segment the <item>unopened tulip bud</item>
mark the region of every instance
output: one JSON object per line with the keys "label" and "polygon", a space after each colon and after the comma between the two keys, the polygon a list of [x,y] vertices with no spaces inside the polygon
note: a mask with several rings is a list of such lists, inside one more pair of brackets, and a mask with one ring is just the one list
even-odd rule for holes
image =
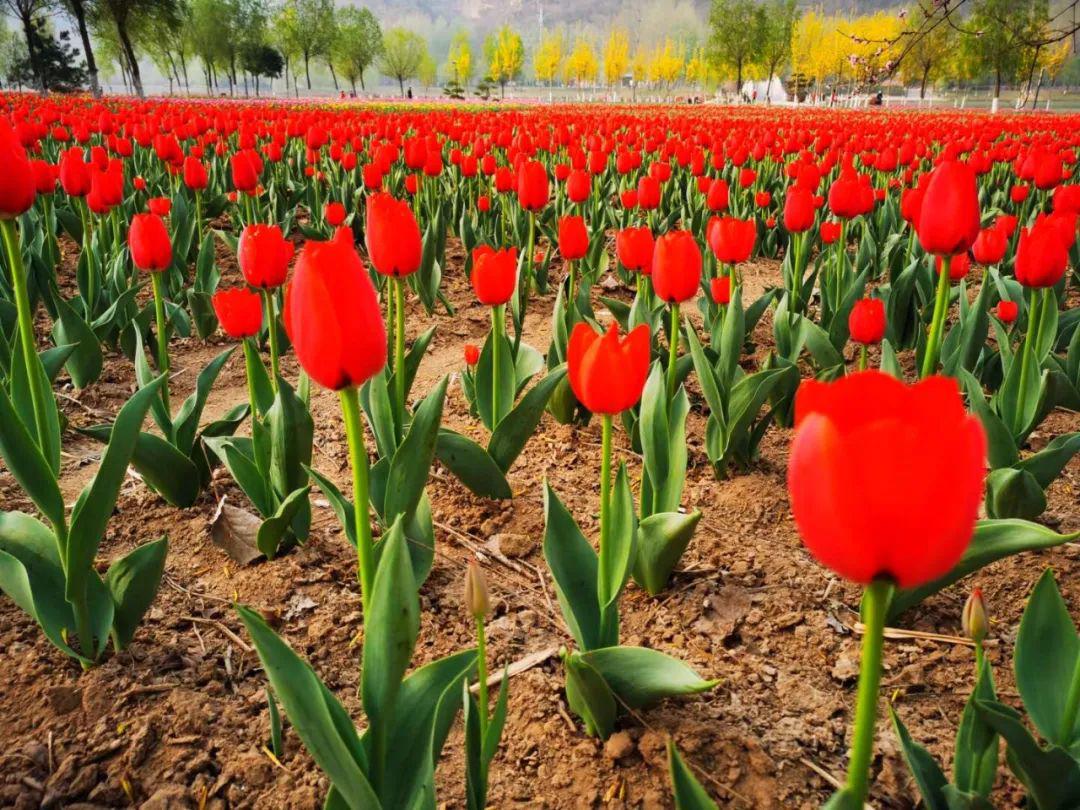
{"label": "unopened tulip bud", "polygon": [[490,611],[490,600],[485,575],[475,561],[470,561],[468,567],[465,580],[465,586],[464,603],[467,610],[472,617],[477,620],[483,619]]}
{"label": "unopened tulip bud", "polygon": [[962,612],[962,629],[964,634],[979,645],[988,635],[989,622],[982,593],[980,588],[974,588],[967,601]]}

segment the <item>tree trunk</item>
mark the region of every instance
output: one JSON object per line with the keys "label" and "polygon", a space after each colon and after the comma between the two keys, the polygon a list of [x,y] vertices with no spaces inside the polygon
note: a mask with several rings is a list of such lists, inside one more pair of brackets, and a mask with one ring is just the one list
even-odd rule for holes
{"label": "tree trunk", "polygon": [[310,74],[310,57],[309,53],[305,52],[304,54],[304,58],[306,81],[307,88],[310,92],[312,86]]}
{"label": "tree trunk", "polygon": [[102,96],[98,75],[98,71],[86,22],[85,8],[83,0],[70,0],[70,8],[75,17],[79,34],[82,42],[85,61],[87,66],[89,87],[93,97],[98,98]]}
{"label": "tree trunk", "polygon": [[398,76],[399,82],[400,93],[403,98],[405,96],[404,79],[401,75]]}
{"label": "tree trunk", "polygon": [[128,61],[131,78],[132,86],[136,95],[140,98],[145,97],[141,76],[136,56],[127,30],[126,21],[117,20],[116,25],[118,37]]}
{"label": "tree trunk", "polygon": [[331,74],[335,90],[340,90],[338,81],[335,70],[331,62],[328,57],[327,61],[327,65]]}
{"label": "tree trunk", "polygon": [[364,79],[363,70],[361,70],[359,77],[361,88],[361,90],[366,92],[366,87],[364,81]]}
{"label": "tree trunk", "polygon": [[930,71],[930,66],[925,66],[922,73],[920,88],[920,100],[923,100],[925,97],[925,91],[928,80],[928,76]]}
{"label": "tree trunk", "polygon": [[1045,74],[1045,69],[1040,69],[1039,79],[1035,89],[1035,91],[1032,103],[1032,108],[1034,111],[1037,107],[1038,99]]}
{"label": "tree trunk", "polygon": [[995,88],[994,97],[995,99],[1000,98],[1000,94],[1002,81],[1002,77],[1000,68],[995,68]]}
{"label": "tree trunk", "polygon": [[208,97],[213,94],[211,80],[211,76],[209,66],[204,62],[204,73],[206,84],[207,92]]}
{"label": "tree trunk", "polygon": [[186,58],[182,50],[178,54],[179,56],[181,69],[185,90],[189,96],[191,92],[190,84],[186,62]]}
{"label": "tree trunk", "polygon": [[355,96],[356,94],[356,83],[355,79],[350,80],[352,94]]}
{"label": "tree trunk", "polygon": [[284,61],[284,78],[285,84],[286,96],[288,95],[289,85],[290,65],[290,61],[287,57]]}
{"label": "tree trunk", "polygon": [[26,40],[28,60],[30,65],[36,86],[43,95],[47,89],[45,86],[38,62],[37,52],[34,46],[34,42],[33,19],[29,14],[20,18],[23,25],[24,36]]}

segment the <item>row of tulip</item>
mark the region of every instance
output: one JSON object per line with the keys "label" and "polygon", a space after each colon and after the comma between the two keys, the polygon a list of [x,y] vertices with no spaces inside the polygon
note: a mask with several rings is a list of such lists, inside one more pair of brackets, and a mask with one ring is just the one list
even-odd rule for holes
{"label": "row of tulip", "polygon": [[[0,117],[0,218],[7,276],[0,316],[0,454],[45,521],[15,511],[0,514],[0,588],[41,625],[49,640],[87,666],[130,641],[161,580],[167,541],[140,546],[99,577],[93,563],[129,463],[161,498],[181,508],[194,504],[221,463],[259,514],[255,551],[270,560],[309,537],[313,485],[326,496],[355,549],[364,620],[362,700],[368,729],[359,736],[338,701],[253,610],[240,607],[277,699],[333,787],[329,805],[360,808],[434,804],[434,767],[458,708],[465,710],[469,807],[482,807],[506,712],[507,677],[492,708],[487,691],[486,584],[471,567],[466,599],[478,646],[407,673],[419,632],[419,590],[432,567],[435,538],[427,480],[436,459],[480,497],[512,498],[507,474],[546,413],[564,423],[601,422],[600,527],[595,549],[552,487],[546,486],[544,553],[573,646],[563,654],[567,701],[589,733],[607,737],[627,711],[713,687],[675,657],[619,642],[619,599],[631,577],[651,595],[663,590],[694,535],[701,514],[682,512],[689,411],[706,410],[705,451],[719,479],[752,465],[771,425],[795,426],[788,477],[794,516],[809,552],[838,575],[864,585],[865,644],[848,779],[834,806],[860,808],[868,793],[884,622],[1000,557],[1071,540],[1030,521],[1045,510],[1047,489],[1080,447],[1080,434],[1061,435],[1035,454],[1021,452],[1052,408],[1080,404],[1080,309],[1067,308],[1069,265],[1076,269],[1080,186],[1068,183],[1078,138],[1070,118],[874,117],[803,114],[783,134],[758,113],[669,115],[656,122],[635,110],[474,113],[373,111],[369,109],[34,100],[6,98],[12,126]],[[442,425],[446,377],[421,399],[411,389],[435,328],[406,341],[407,298],[454,313],[441,282],[451,232],[468,251],[464,270],[492,322],[484,345],[464,347],[463,394],[490,437],[485,446]],[[139,389],[112,423],[82,430],[107,445],[99,472],[68,516],[58,484],[62,417],[49,387],[62,368],[78,388],[94,383],[109,348],[131,357]],[[218,326],[242,345],[249,400],[203,425],[205,402],[232,349],[207,364],[187,401],[173,409],[168,376],[171,337],[212,334]],[[352,476],[352,501],[312,465],[311,382],[338,393]],[[527,308],[554,286],[552,338],[545,354],[524,342]],[[756,258],[781,257],[779,283],[744,308],[746,266]],[[1009,761],[1035,797],[1055,747]],[[709,806],[673,748],[673,782],[679,807]],[[79,246],[75,294],[65,299],[58,282],[62,234]],[[962,726],[986,738],[1021,745],[978,705]],[[613,456],[616,417],[643,461],[636,475]],[[234,251],[244,284],[223,287],[214,241]],[[51,316],[54,347],[39,353],[32,324],[38,304]],[[744,368],[771,310],[772,348],[752,372]],[[1044,687],[1071,705],[1080,680],[1072,671]],[[596,291],[608,273],[634,291],[632,302]],[[994,783],[984,773],[956,789],[985,799]],[[280,358],[291,350],[303,372],[295,382],[283,377]],[[992,686],[979,663],[979,699],[993,699]],[[858,344],[858,372],[848,373],[847,342]],[[973,263],[983,269],[974,300],[967,289]],[[432,741],[430,756],[415,756],[416,734]],[[1050,741],[1068,751],[1072,724]],[[881,370],[866,370],[875,344]],[[1057,615],[1061,638],[1075,639]],[[141,429],[149,412],[158,432]]]}

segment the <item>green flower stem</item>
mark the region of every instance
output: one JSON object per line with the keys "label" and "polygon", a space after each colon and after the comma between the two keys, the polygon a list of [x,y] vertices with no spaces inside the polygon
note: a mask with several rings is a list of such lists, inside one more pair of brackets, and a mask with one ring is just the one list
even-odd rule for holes
{"label": "green flower stem", "polygon": [[891,581],[878,579],[872,582],[864,592],[862,621],[865,626],[862,647],[857,702],[846,788],[853,800],[854,806],[861,807],[865,802],[868,792],[869,767],[872,759],[875,726],[881,674],[881,664],[885,619],[895,586]]}
{"label": "green flower stem", "polygon": [[934,309],[920,376],[922,378],[928,377],[936,371],[942,340],[942,332],[948,309],[951,290],[951,281],[949,275],[951,256],[942,256],[941,267],[938,280]]}
{"label": "green flower stem", "polygon": [[354,515],[356,527],[357,555],[357,576],[361,589],[362,604],[365,620],[368,615],[368,605],[375,574],[373,543],[369,513],[369,469],[357,388],[347,387],[339,392],[344,421],[353,481]]}
{"label": "green flower stem", "polygon": [[201,237],[202,231],[202,224],[203,220],[202,215],[202,207],[201,192],[197,190],[194,192],[196,212],[196,231]]}
{"label": "green flower stem", "polygon": [[271,361],[271,386],[276,394],[279,372],[279,347],[277,326],[276,309],[273,291],[265,288],[261,290],[265,307],[265,319],[268,331]]}
{"label": "green flower stem", "polygon": [[405,313],[404,280],[399,277],[394,277],[395,319],[395,341],[394,364],[395,398],[399,418],[397,423],[398,435],[399,440],[404,432],[404,426],[406,419],[405,364],[404,360],[405,352]]}
{"label": "green flower stem", "polygon": [[484,617],[480,616],[475,619],[477,646],[478,697],[479,701],[479,723],[481,740],[485,740],[489,714],[489,699],[487,682],[488,678],[488,671],[486,655],[486,634]]}
{"label": "green flower stem", "polygon": [[[1017,402],[1014,417],[1014,427],[1017,432],[1021,431],[1024,425],[1020,424],[1025,412],[1025,407],[1027,384],[1031,371],[1031,365],[1030,358],[1035,354],[1039,333],[1041,332],[1042,320],[1048,303],[1039,290],[1032,290],[1031,301],[1027,322],[1027,330],[1021,350],[1021,368]],[[1042,299],[1042,308],[1040,308],[1040,299]]]}
{"label": "green flower stem", "polygon": [[529,226],[526,255],[524,259],[523,270],[519,279],[519,302],[520,322],[523,329],[529,295],[533,284],[533,279],[536,223],[534,213],[529,211]]}
{"label": "green flower stem", "polygon": [[500,421],[502,404],[500,395],[501,391],[500,380],[501,356],[503,347],[505,330],[505,323],[504,305],[498,305],[491,308],[492,328],[492,430],[496,427]]}
{"label": "green flower stem", "polygon": [[679,303],[671,303],[671,314],[669,344],[669,358],[667,370],[667,394],[669,400],[674,397],[676,386],[676,366],[679,344],[680,312]]}
{"label": "green flower stem", "polygon": [[576,300],[575,289],[576,291],[576,271],[577,267],[575,261],[569,261],[569,301],[572,306]]}
{"label": "green flower stem", "polygon": [[858,371],[865,371],[867,368],[867,348],[864,343],[860,348],[858,366]]}
{"label": "green flower stem", "polygon": [[171,415],[168,374],[170,370],[164,301],[164,285],[163,272],[150,272],[153,290],[158,349],[158,372],[167,376],[161,388],[162,400],[166,411]]}
{"label": "green flower stem", "polygon": [[[603,560],[610,552],[608,545],[608,538],[611,518],[610,514],[613,416],[609,414],[602,414],[602,446],[600,508],[600,528],[599,557]],[[607,613],[613,606],[601,606],[601,627],[606,626],[605,617]]]}
{"label": "green flower stem", "polygon": [[257,365],[262,364],[252,338],[245,338],[242,342],[245,361],[246,376],[251,415],[253,421],[261,415],[258,406],[258,401],[254,385],[254,370]]}
{"label": "green flower stem", "polygon": [[14,220],[0,218],[0,229],[8,261],[16,306],[21,350],[29,384],[38,446],[47,458],[48,424],[46,412],[48,393],[43,386],[39,375],[35,372],[38,364],[33,329],[33,315],[29,300],[25,268],[23,262],[19,235]]}

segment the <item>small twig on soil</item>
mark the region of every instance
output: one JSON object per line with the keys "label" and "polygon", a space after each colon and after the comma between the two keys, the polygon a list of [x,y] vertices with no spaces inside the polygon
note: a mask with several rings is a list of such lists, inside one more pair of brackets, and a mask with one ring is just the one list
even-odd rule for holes
{"label": "small twig on soil", "polygon": [[[511,678],[537,666],[558,654],[560,647],[556,645],[530,654],[509,665],[506,669],[507,677]],[[487,680],[487,685],[491,687],[501,683],[504,673],[500,670],[491,674]],[[470,685],[470,692],[479,693],[479,683]]]}
{"label": "small twig on soil", "polygon": [[[884,632],[884,638],[895,640],[922,640],[961,645],[970,647],[974,647],[975,643],[970,639],[963,637],[912,630],[885,627]],[[860,622],[856,622],[853,629],[856,634],[861,635],[865,633],[865,626]],[[996,640],[990,639],[983,643],[993,646]]]}
{"label": "small twig on soil", "polygon": [[217,629],[230,640],[246,652],[251,652],[252,648],[237,635],[219,620],[193,616],[183,616],[179,619],[195,623],[202,623],[213,627]]}
{"label": "small twig on soil", "polygon": [[164,580],[169,586],[182,593],[194,599],[205,599],[231,605],[233,600],[224,598],[211,594],[203,592],[195,592],[184,587],[177,582],[170,576],[166,573]]}
{"label": "small twig on soil", "polygon": [[[806,758],[800,758],[799,762],[813,771],[833,787],[838,790],[843,788],[843,783],[827,771],[810,760]],[[863,803],[864,810],[873,810],[873,806],[868,803]]]}
{"label": "small twig on soil", "polygon": [[88,414],[98,419],[114,419],[113,414],[108,412],[93,408],[85,404],[78,399],[60,391],[56,391],[56,396],[75,405]]}

